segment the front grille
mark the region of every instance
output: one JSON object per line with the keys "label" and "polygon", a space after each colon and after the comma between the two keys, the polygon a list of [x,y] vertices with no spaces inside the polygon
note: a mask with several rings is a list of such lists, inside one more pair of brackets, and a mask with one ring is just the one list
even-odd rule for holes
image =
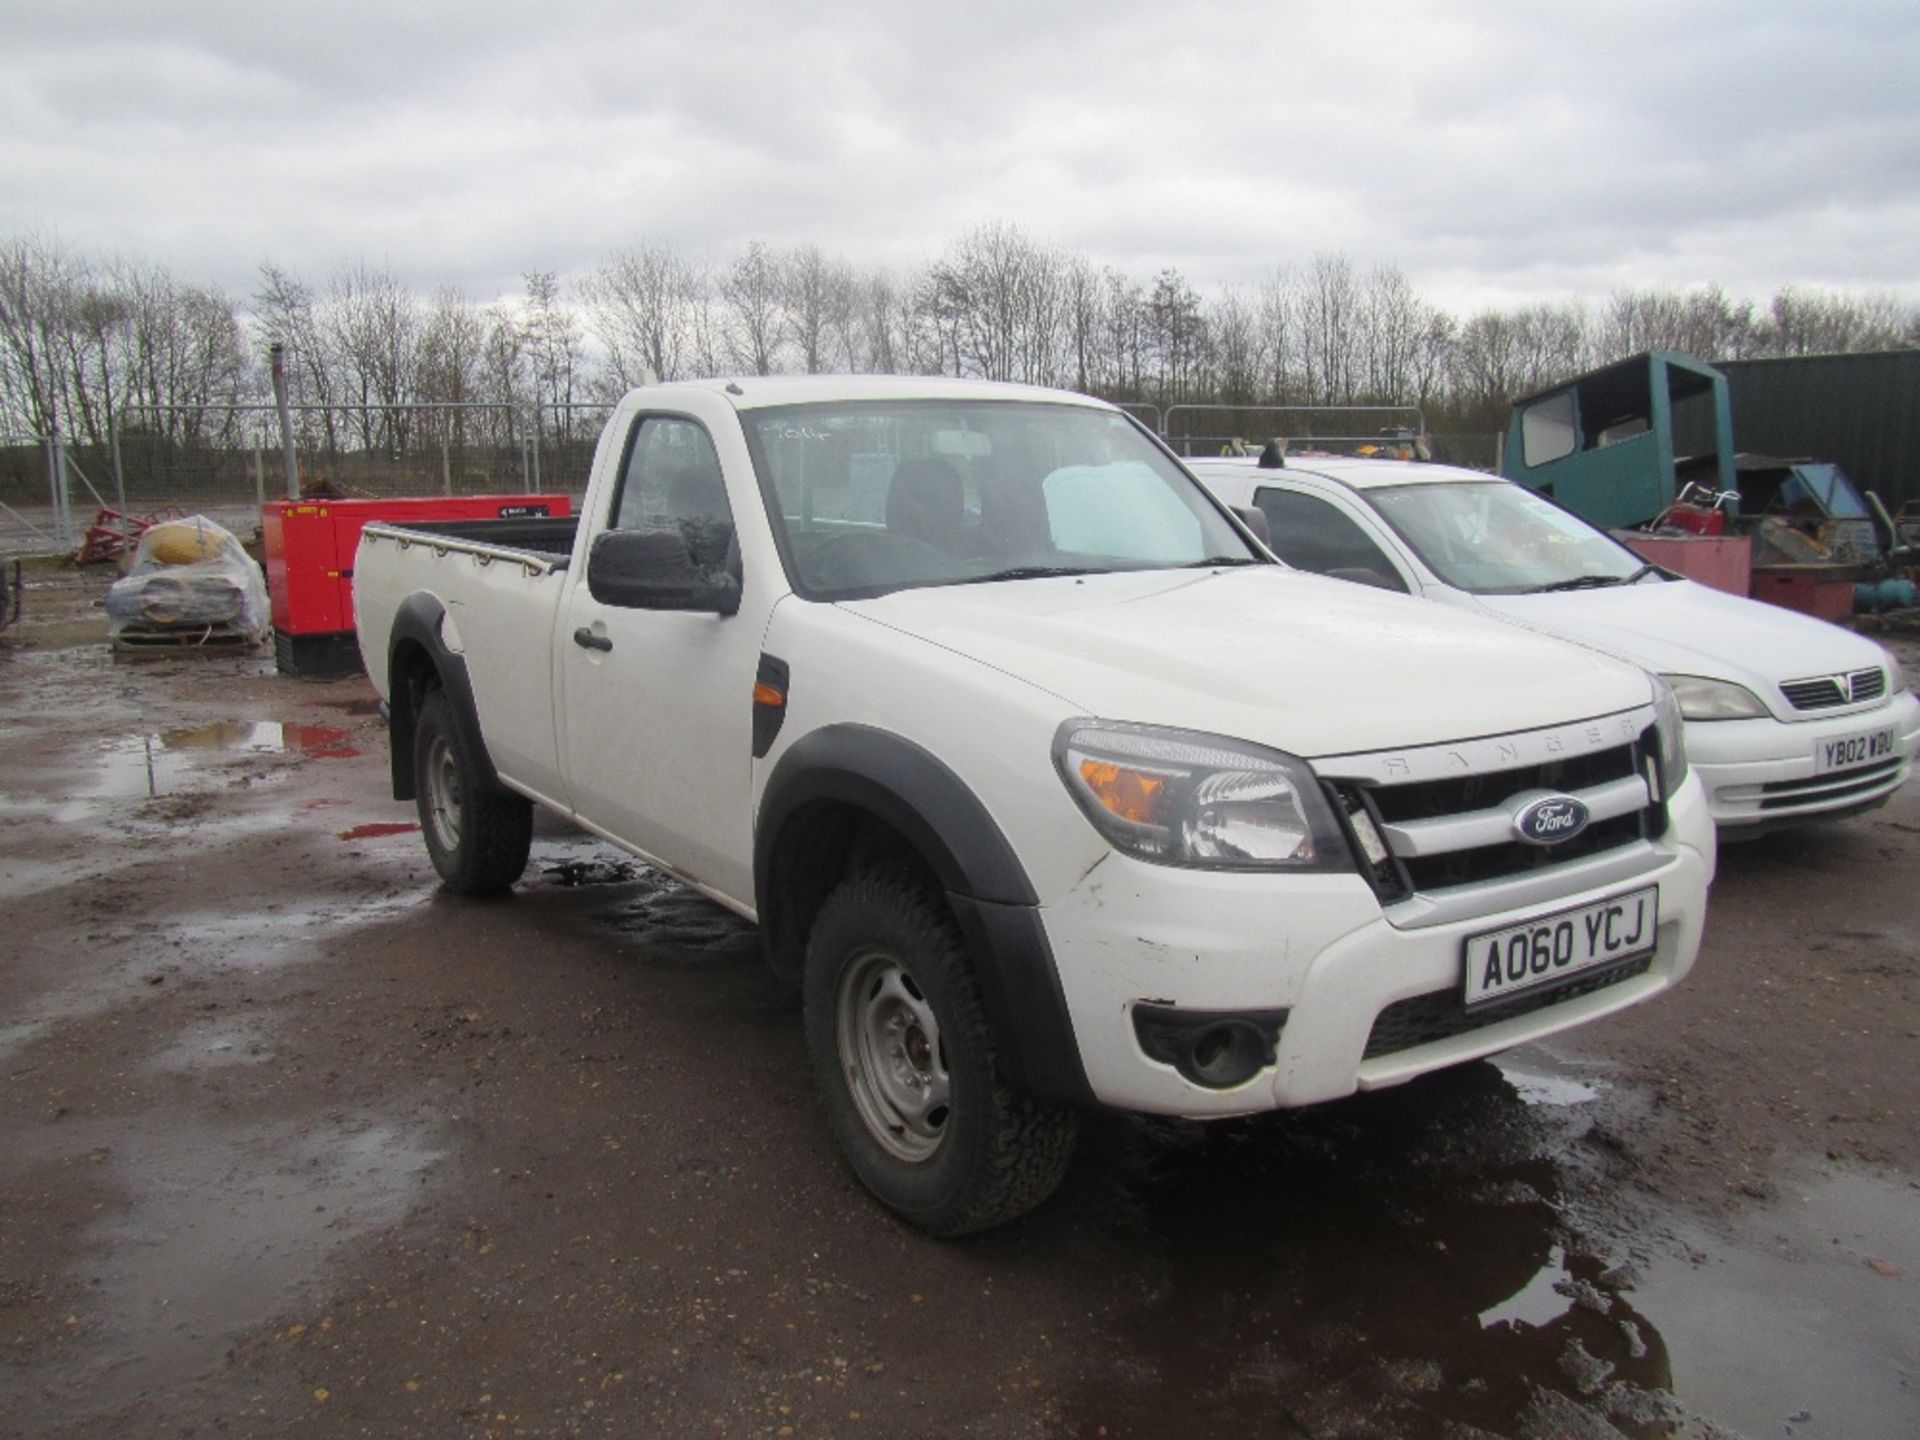
{"label": "front grille", "polygon": [[[1396,824],[1440,821],[1504,810],[1520,795],[1541,791],[1578,794],[1644,774],[1642,745],[1627,744],[1548,762],[1401,784],[1335,784],[1329,787],[1350,824],[1364,811],[1382,831]],[[1497,827],[1497,838],[1437,853],[1412,853],[1396,845],[1383,862],[1362,867],[1384,905],[1412,896],[1526,874],[1585,859],[1652,836],[1664,828],[1659,806],[1648,804],[1630,811],[1593,820],[1583,832],[1567,842],[1546,846],[1521,843],[1504,822]]]}
{"label": "front grille", "polygon": [[1498,805],[1511,797],[1530,790],[1575,791],[1636,774],[1636,746],[1622,746],[1536,765],[1471,774],[1420,783],[1378,786],[1371,791],[1382,819],[1389,823],[1454,815]]}
{"label": "front grille", "polygon": [[1408,859],[1403,862],[1411,886],[1419,892],[1507,877],[1590,857],[1632,841],[1647,837],[1647,814],[1645,810],[1592,823],[1575,839],[1548,847],[1515,842]]}
{"label": "front grille", "polygon": [[1592,994],[1648,972],[1654,955],[1647,954],[1608,968],[1575,977],[1563,984],[1525,993],[1506,1002],[1467,1010],[1458,987],[1400,1000],[1380,1012],[1371,1031],[1363,1058],[1380,1058],[1450,1038],[1582,996]]}
{"label": "front grille", "polygon": [[1881,787],[1898,773],[1905,761],[1897,758],[1851,770],[1831,773],[1816,778],[1766,783],[1761,786],[1760,810],[1764,811],[1785,809],[1815,801],[1835,801],[1866,795]]}
{"label": "front grille", "polygon": [[1815,710],[1874,700],[1883,697],[1886,687],[1886,674],[1881,668],[1873,667],[1842,675],[1819,677],[1781,683],[1780,689],[1791,705],[1797,710]]}

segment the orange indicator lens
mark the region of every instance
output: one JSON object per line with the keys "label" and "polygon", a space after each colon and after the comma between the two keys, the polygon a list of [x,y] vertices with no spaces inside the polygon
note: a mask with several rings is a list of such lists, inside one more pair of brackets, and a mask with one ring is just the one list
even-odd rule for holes
{"label": "orange indicator lens", "polygon": [[782,691],[771,684],[761,681],[754,684],[753,691],[753,701],[754,705],[779,708],[784,706],[786,697]]}
{"label": "orange indicator lens", "polygon": [[1087,787],[1106,809],[1123,820],[1142,825],[1154,825],[1156,802],[1165,784],[1164,778],[1112,763],[1083,758],[1080,764],[1080,775]]}

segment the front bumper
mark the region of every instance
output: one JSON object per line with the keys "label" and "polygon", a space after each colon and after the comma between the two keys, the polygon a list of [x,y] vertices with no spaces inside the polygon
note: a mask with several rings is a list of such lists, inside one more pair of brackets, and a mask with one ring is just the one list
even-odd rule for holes
{"label": "front bumper", "polygon": [[[1629,882],[1604,885],[1451,923],[1403,930],[1388,921],[1371,889],[1356,875],[1233,874],[1150,865],[1112,854],[1042,916],[1092,1093],[1103,1104],[1150,1113],[1219,1117],[1301,1106],[1403,1081],[1584,1023],[1650,997],[1679,981],[1693,965],[1700,943],[1715,847],[1702,788],[1690,779],[1669,804],[1670,830],[1660,843],[1662,864]],[[1463,947],[1468,937],[1649,885],[1659,886],[1657,940],[1650,964],[1596,989],[1575,975],[1564,990],[1545,992],[1520,1013],[1474,1014],[1462,1029]],[[1219,1090],[1196,1084],[1143,1050],[1132,1013],[1138,1005],[1191,1011],[1287,1013],[1270,1063],[1241,1085]],[[1401,1024],[1410,1009],[1424,1015],[1424,1023]]]}
{"label": "front bumper", "polygon": [[[1785,723],[1772,718],[1689,723],[1685,737],[1689,760],[1707,788],[1712,816],[1718,825],[1729,830],[1851,813],[1883,802],[1908,780],[1920,741],[1920,699],[1904,691],[1884,705],[1820,719]],[[1851,769],[1816,775],[1816,754],[1823,743],[1890,727],[1895,734],[1894,755]]]}

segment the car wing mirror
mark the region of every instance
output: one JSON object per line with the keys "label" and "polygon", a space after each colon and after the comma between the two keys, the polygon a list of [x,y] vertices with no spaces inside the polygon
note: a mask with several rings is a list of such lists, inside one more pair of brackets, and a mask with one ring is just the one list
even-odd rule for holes
{"label": "car wing mirror", "polygon": [[1271,528],[1267,517],[1264,512],[1257,507],[1249,506],[1245,507],[1235,506],[1232,511],[1253,533],[1263,546],[1271,548]]}
{"label": "car wing mirror", "polygon": [[707,569],[695,564],[685,536],[673,528],[605,531],[593,544],[587,564],[587,587],[594,599],[609,606],[638,609],[686,611],[731,615],[739,610],[741,590],[739,579],[724,570]]}

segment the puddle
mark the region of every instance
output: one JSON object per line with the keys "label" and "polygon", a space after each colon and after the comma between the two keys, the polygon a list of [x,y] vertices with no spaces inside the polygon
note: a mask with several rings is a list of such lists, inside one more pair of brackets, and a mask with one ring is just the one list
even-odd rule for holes
{"label": "puddle", "polygon": [[556,865],[544,867],[540,873],[559,887],[566,888],[623,883],[635,879],[641,868],[636,863],[622,860],[569,860]]}
{"label": "puddle", "polygon": [[433,891],[414,887],[384,896],[272,908],[244,914],[182,912],[170,915],[164,924],[101,924],[93,936],[103,950],[141,957],[74,974],[58,991],[25,1004],[0,1032],[0,1059],[9,1061],[59,1024],[87,1019],[173,988],[166,982],[232,972],[252,973],[275,967],[328,959],[347,936],[364,927],[396,918],[432,902]]}
{"label": "puddle", "polygon": [[572,831],[568,834],[540,839],[533,849],[527,883],[534,888],[573,888],[621,884],[640,879],[651,885],[670,883],[624,852],[588,834]]}
{"label": "puddle", "polygon": [[1496,1057],[1491,1062],[1525,1105],[1544,1107],[1568,1107],[1592,1102],[1600,1098],[1607,1088],[1602,1081],[1576,1078],[1576,1068],[1537,1048],[1517,1054],[1510,1053]]}
{"label": "puddle", "polygon": [[405,834],[417,833],[421,827],[417,822],[375,822],[355,826],[338,834],[339,840],[347,842]]}
{"label": "puddle", "polygon": [[634,878],[637,896],[599,918],[602,923],[655,951],[655,958],[693,965],[755,953],[761,944],[758,930],[738,916],[679,881],[642,867]]}
{"label": "puddle", "polygon": [[187,1121],[134,1137],[118,1134],[110,1150],[90,1153],[132,1203],[111,1209],[82,1234],[79,1268],[95,1281],[97,1308],[79,1307],[77,1328],[95,1358],[90,1374],[75,1382],[70,1397],[97,1413],[217,1365],[235,1338],[295,1306],[303,1287],[321,1277],[335,1250],[402,1220],[420,1195],[425,1171],[441,1156],[419,1135],[385,1123],[353,1128],[337,1121],[303,1122],[299,1131],[221,1128]]}
{"label": "puddle", "polygon": [[266,1063],[274,1057],[267,1040],[268,1030],[257,1018],[225,1020],[194,1028],[180,1035],[173,1043],[151,1055],[143,1068],[159,1074],[193,1073],[218,1068]]}
{"label": "puddle", "polygon": [[1920,1434],[1920,1195],[1913,1185],[1850,1173],[1792,1179],[1780,1186],[1782,1201],[1745,1223],[1733,1244],[1680,1227],[1674,1237],[1694,1252],[1692,1259],[1656,1255],[1644,1268],[1635,1292],[1640,1306],[1659,1319],[1673,1358],[1674,1387],[1694,1410],[1750,1436],[1792,1435],[1802,1440]]}
{"label": "puddle", "polygon": [[321,699],[317,703],[330,709],[337,709],[349,715],[360,717],[371,717],[379,715],[381,703],[377,696],[362,698],[338,699],[331,698]]}
{"label": "puddle", "polygon": [[63,824],[84,819],[104,805],[204,793],[215,787],[221,777],[209,767],[209,756],[254,756],[296,754],[317,759],[354,758],[360,755],[354,733],[341,727],[264,722],[228,722],[125,737],[95,752],[83,782],[52,810],[52,818]]}
{"label": "puddle", "polygon": [[1856,1177],[1818,1180],[1726,1242],[1660,1220],[1658,1234],[1601,1236],[1582,1227],[1576,1163],[1550,1107],[1587,1104],[1608,1088],[1537,1049],[1315,1111],[1207,1126],[1133,1118],[1090,1120],[1068,1195],[1004,1243],[1009,1264],[1108,1274],[1106,1303],[1090,1304],[1090,1363],[1080,1388],[1063,1398],[1061,1433],[1075,1437],[1152,1435],[1397,1437],[1428,1434],[1813,1437],[1920,1434],[1920,1228],[1914,1188]]}
{"label": "puddle", "polygon": [[355,737],[351,731],[334,726],[293,724],[270,722],[223,722],[201,727],[175,729],[147,738],[169,751],[202,751],[207,750],[260,753],[298,753],[328,758],[353,758],[361,753],[353,744]]}

